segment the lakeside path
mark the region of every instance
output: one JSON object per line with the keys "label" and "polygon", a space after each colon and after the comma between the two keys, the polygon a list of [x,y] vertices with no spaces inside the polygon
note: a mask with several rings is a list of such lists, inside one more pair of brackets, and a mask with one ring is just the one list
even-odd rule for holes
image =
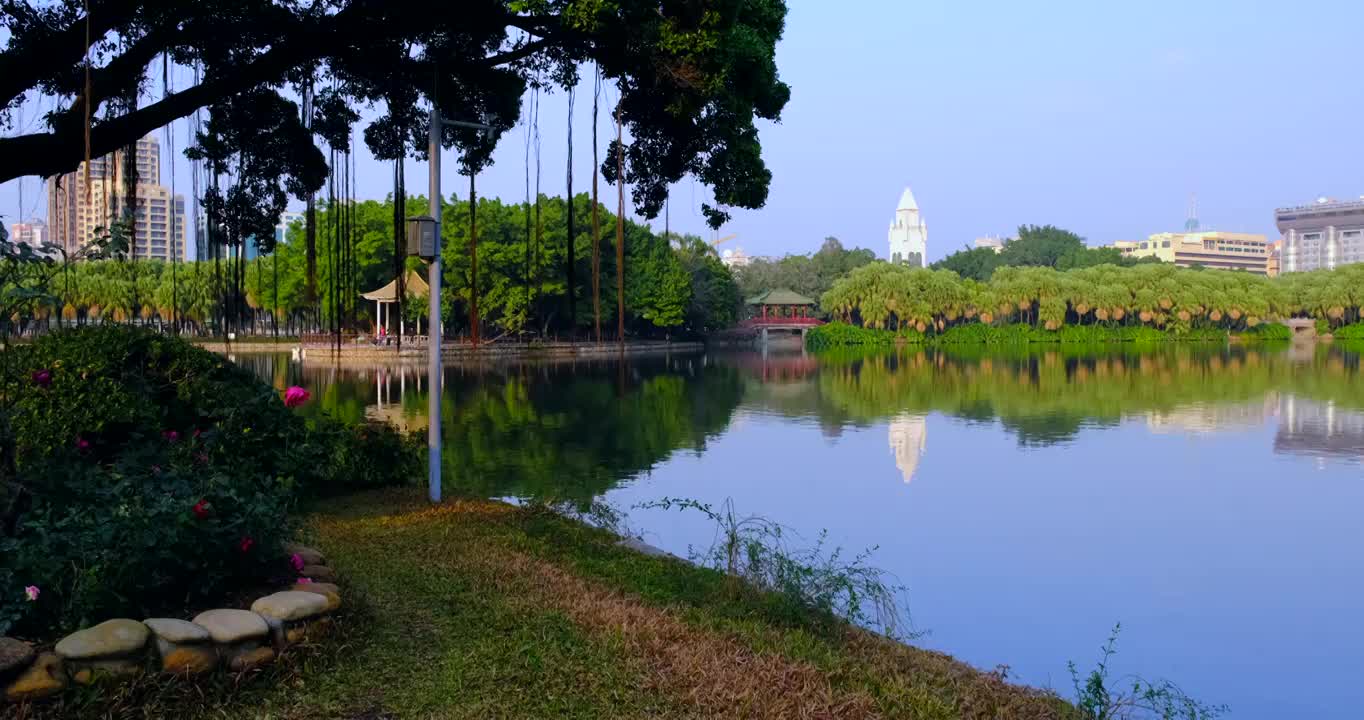
{"label": "lakeside path", "polygon": [[430,507],[416,488],[358,495],[325,503],[304,521],[304,533],[341,573],[347,604],[344,636],[329,657],[305,663],[293,677],[243,693],[208,712],[215,717],[380,720],[422,718],[1070,718],[1075,710],[1053,696],[1010,684],[937,653],[904,646],[846,626],[824,627],[783,616],[772,599],[734,591],[722,575],[668,558],[650,557],[617,546],[618,537],[544,511],[479,500],[457,500]]}

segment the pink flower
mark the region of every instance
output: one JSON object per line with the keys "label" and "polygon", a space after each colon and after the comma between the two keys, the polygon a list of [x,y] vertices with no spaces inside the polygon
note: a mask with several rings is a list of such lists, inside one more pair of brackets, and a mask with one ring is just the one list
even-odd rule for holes
{"label": "pink flower", "polygon": [[209,516],[209,510],[207,500],[201,499],[191,509],[196,518],[203,520]]}
{"label": "pink flower", "polygon": [[243,553],[249,552],[255,543],[254,539],[249,536],[244,536],[241,540],[239,544],[240,551]]}
{"label": "pink flower", "polygon": [[40,370],[33,372],[31,378],[34,385],[41,387],[46,387],[50,385],[51,381],[51,372],[48,370]]}
{"label": "pink flower", "polygon": [[195,455],[195,460],[200,464],[206,464],[209,459],[207,453],[201,452]]}
{"label": "pink flower", "polygon": [[75,446],[78,451],[86,451],[90,449],[90,442],[82,437],[77,436]]}
{"label": "pink flower", "polygon": [[161,465],[152,465],[150,469],[153,474],[157,475],[161,474],[162,470]]}
{"label": "pink flower", "polygon": [[310,393],[301,387],[297,386],[291,386],[285,391],[284,400],[285,406],[289,408],[295,408],[307,402],[310,398]]}
{"label": "pink flower", "polygon": [[37,601],[42,591],[36,586],[27,586],[25,589],[25,596],[29,602],[33,602]]}
{"label": "pink flower", "polygon": [[193,437],[197,439],[198,438],[202,435],[202,430],[197,428],[193,430]]}
{"label": "pink flower", "polygon": [[172,443],[177,442],[180,436],[178,432],[174,430],[167,430],[162,433],[164,439]]}
{"label": "pink flower", "polygon": [[305,577],[299,577],[297,580],[297,584],[311,584],[314,582],[311,578]]}
{"label": "pink flower", "polygon": [[293,554],[290,558],[290,562],[295,571],[302,571],[305,565],[304,561],[299,554]]}

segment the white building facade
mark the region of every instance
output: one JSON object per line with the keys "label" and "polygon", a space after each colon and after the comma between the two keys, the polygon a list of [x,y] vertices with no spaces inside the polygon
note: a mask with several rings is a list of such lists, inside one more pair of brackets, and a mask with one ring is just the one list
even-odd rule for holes
{"label": "white building facade", "polygon": [[926,265],[927,230],[916,201],[910,188],[906,187],[903,193],[889,229],[889,256],[892,263],[922,267]]}

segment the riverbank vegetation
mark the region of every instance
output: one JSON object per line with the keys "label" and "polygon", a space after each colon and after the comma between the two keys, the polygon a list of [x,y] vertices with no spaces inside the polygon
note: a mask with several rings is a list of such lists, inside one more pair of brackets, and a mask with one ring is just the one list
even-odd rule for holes
{"label": "riverbank vegetation", "polygon": [[291,410],[309,399],[304,388],[273,388],[220,357],[164,334],[121,327],[93,327],[49,334],[30,344],[4,348],[0,389],[0,443],[6,463],[0,475],[0,631],[41,638],[54,631],[72,631],[94,619],[121,616],[142,617],[191,609],[236,588],[291,570],[278,550],[290,529],[289,517],[302,499],[410,481],[418,472],[416,447],[387,425],[346,425],[319,414],[304,418]]}
{"label": "riverbank vegetation", "polygon": [[533,506],[519,508],[488,500],[456,500],[432,507],[417,490],[387,490],[328,501],[303,522],[311,543],[324,551],[346,580],[350,618],[345,651],[304,669],[287,683],[271,684],[244,679],[242,692],[175,708],[177,717],[254,718],[534,718],[841,717],[1079,719],[1076,709],[1052,694],[1007,683],[999,674],[979,671],[940,653],[910,647],[850,626],[791,614],[783,599],[775,594],[739,591],[723,573],[666,558],[647,556],[618,546],[618,537]]}
{"label": "riverbank vegetation", "polygon": [[[1358,321],[1364,300],[1364,264],[1271,278],[1246,273],[1187,269],[1165,264],[1143,264],[1127,267],[1106,264],[1062,272],[1050,267],[1000,267],[985,282],[962,278],[952,271],[922,269],[876,262],[851,271],[821,297],[821,306],[845,323],[876,329],[910,328],[935,337],[969,326],[1025,326],[1037,331],[1062,332],[1071,327],[1099,327],[1127,333],[1123,328],[1146,328],[1186,336],[1192,333],[1242,332],[1278,318],[1313,317],[1334,328]],[[990,330],[970,330],[985,338]]]}

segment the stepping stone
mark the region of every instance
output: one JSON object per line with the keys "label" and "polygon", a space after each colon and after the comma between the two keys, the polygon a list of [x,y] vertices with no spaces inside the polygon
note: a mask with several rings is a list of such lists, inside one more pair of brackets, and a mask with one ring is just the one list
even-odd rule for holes
{"label": "stepping stone", "polygon": [[57,643],[55,650],[60,655],[69,660],[91,660],[131,655],[145,648],[149,634],[148,627],[137,621],[125,619],[114,619],[72,634]]}
{"label": "stepping stone", "polygon": [[326,612],[327,601],[325,597],[317,593],[294,591],[283,591],[256,600],[252,607],[252,612],[262,616],[268,621],[273,620],[288,622],[305,620]]}
{"label": "stepping stone", "polygon": [[252,606],[252,611],[264,618],[270,626],[272,637],[276,646],[282,648],[288,644],[302,639],[304,634],[301,627],[304,623],[325,613],[328,605],[327,597],[316,593],[293,591],[284,591],[258,599]]}
{"label": "stepping stone", "polygon": [[249,670],[274,660],[275,653],[271,648],[263,647],[270,635],[270,628],[265,619],[259,615],[248,611],[231,609],[218,609],[204,612],[194,618],[194,623],[205,628],[216,643],[219,655],[232,671]]}
{"label": "stepping stone", "polygon": [[286,556],[298,555],[305,565],[326,565],[325,557],[320,551],[297,543],[285,543],[283,549]]}
{"label": "stepping stone", "polygon": [[217,609],[203,612],[194,618],[193,623],[202,627],[209,633],[213,641],[221,645],[229,645],[253,640],[260,641],[269,635],[269,628],[264,618],[252,612],[233,609]]}
{"label": "stepping stone", "polygon": [[114,619],[72,634],[58,642],[55,649],[57,654],[63,657],[74,680],[80,684],[90,684],[102,675],[121,677],[135,675],[142,670],[143,655],[150,633],[148,627],[139,622],[126,619]]}
{"label": "stepping stone", "polygon": [[287,590],[298,592],[310,592],[325,597],[328,603],[326,611],[331,612],[340,608],[341,604],[340,590],[337,585],[330,583],[313,582],[315,583],[299,583],[292,586]]}
{"label": "stepping stone", "polygon": [[6,688],[5,697],[12,702],[32,701],[42,699],[58,693],[66,687],[66,679],[61,656],[51,652],[45,652],[38,656],[34,663]]}
{"label": "stepping stone", "polygon": [[319,582],[325,582],[330,583],[334,582],[337,578],[335,571],[325,565],[308,564],[301,570],[301,575]]}
{"label": "stepping stone", "polygon": [[212,671],[218,664],[218,654],[208,630],[203,627],[187,621],[176,619],[154,618],[143,621],[153,633],[163,672],[181,675],[196,675]]}
{"label": "stepping stone", "polygon": [[35,652],[30,644],[19,640],[7,637],[0,637],[0,681],[16,676],[31,664],[35,657]]}

